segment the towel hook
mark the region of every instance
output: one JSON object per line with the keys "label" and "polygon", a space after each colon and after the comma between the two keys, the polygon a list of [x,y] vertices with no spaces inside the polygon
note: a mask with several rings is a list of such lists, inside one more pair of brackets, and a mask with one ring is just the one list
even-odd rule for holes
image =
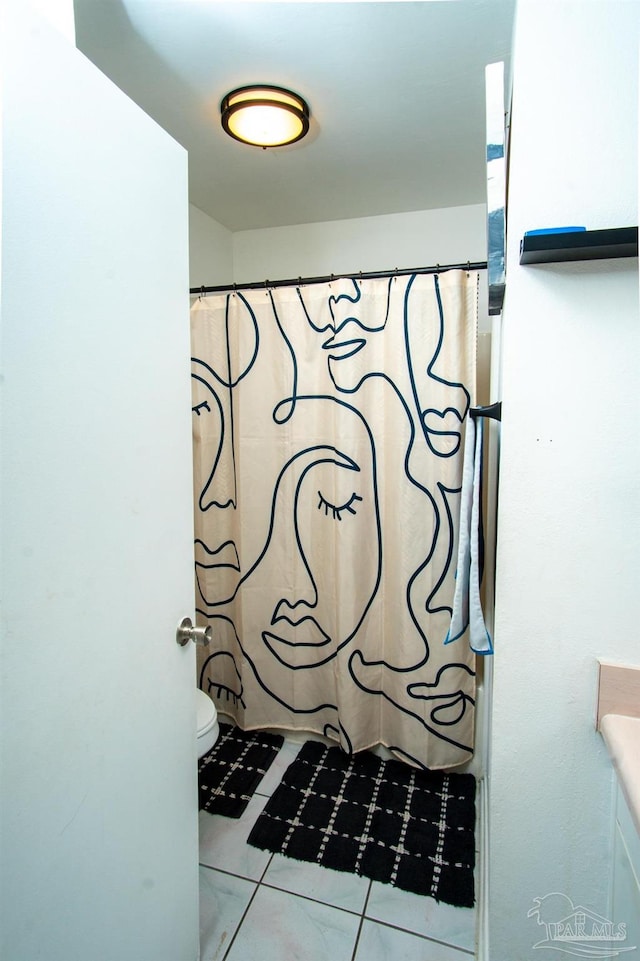
{"label": "towel hook", "polygon": [[470,408],[469,413],[472,418],[485,417],[501,422],[502,402],[497,402],[486,406],[481,406],[474,408]]}

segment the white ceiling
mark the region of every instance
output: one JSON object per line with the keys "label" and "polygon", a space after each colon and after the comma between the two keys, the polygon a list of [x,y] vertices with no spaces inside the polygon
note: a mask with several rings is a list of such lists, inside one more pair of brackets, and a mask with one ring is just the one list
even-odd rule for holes
{"label": "white ceiling", "polygon": [[[420,2],[213,2],[209,0],[75,0],[77,46],[110,78],[189,151],[190,201],[231,231],[479,203],[485,202],[485,147],[484,66],[503,59],[508,71],[515,0],[424,0]],[[266,151],[238,143],[222,132],[218,107],[225,92],[254,81],[290,87],[306,99],[311,109],[311,133],[296,145]]]}

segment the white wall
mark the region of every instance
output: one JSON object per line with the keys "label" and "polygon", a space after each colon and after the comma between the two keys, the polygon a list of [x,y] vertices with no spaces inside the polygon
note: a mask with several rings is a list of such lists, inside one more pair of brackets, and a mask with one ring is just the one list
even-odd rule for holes
{"label": "white wall", "polygon": [[193,205],[189,205],[189,284],[191,288],[198,286],[212,286],[233,282],[233,265],[232,232]]}
{"label": "white wall", "polygon": [[30,0],[30,6],[46,19],[62,34],[75,46],[75,22],[73,0]]}
{"label": "white wall", "polygon": [[556,891],[604,916],[608,912],[612,777],[600,736],[593,730],[598,656],[640,663],[637,598],[640,581],[640,367],[637,260],[526,267],[518,266],[519,241],[525,229],[570,224],[599,228],[637,224],[637,92],[640,4],[616,1],[520,0],[516,25],[508,222],[508,274],[503,324],[502,429],[498,535],[492,761],[490,783],[490,961],[557,957],[557,951],[532,950],[545,932],[527,913],[535,899]]}
{"label": "white wall", "polygon": [[233,234],[234,278],[236,282],[345,273],[415,267],[486,259],[486,207],[477,205],[273,228],[242,231]]}

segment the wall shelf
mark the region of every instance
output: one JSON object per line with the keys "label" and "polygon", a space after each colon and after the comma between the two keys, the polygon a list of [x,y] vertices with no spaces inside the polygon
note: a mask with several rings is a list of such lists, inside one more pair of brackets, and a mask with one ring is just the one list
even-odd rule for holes
{"label": "wall shelf", "polygon": [[520,264],[525,265],[638,256],[638,226],[621,228],[532,234],[523,236],[520,247]]}

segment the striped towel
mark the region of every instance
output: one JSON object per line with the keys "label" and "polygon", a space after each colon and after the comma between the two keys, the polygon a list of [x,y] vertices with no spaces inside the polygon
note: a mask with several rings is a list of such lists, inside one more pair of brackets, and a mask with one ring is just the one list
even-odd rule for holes
{"label": "striped towel", "polygon": [[469,416],[467,420],[461,493],[460,524],[455,590],[450,628],[444,643],[450,643],[461,637],[469,627],[469,645],[476,654],[493,654],[493,647],[491,638],[485,624],[480,599],[480,586],[482,575],[482,528],[481,505],[483,421],[482,416],[476,420]]}

